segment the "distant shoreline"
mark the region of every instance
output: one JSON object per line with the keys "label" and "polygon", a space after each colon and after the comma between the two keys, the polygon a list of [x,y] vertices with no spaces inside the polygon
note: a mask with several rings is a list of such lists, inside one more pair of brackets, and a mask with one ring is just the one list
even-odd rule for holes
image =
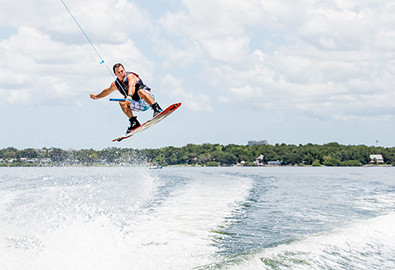
{"label": "distant shoreline", "polygon": [[47,148],[37,149],[29,148],[21,150],[11,147],[0,149],[0,167],[17,167],[88,166],[140,166],[152,163],[157,164],[163,167],[170,166],[183,166],[226,167],[233,166],[244,167],[309,166],[339,166],[343,167],[356,166],[395,166],[395,147],[388,148],[360,145],[341,145],[337,143],[330,143],[322,145],[309,144],[305,145],[268,144],[250,145],[237,145],[233,144],[225,145],[204,143],[200,145],[191,144],[181,147],[169,146],[157,149],[141,149],[111,147],[100,150],[87,149],[75,150],[71,149],[65,150],[58,148]]}
{"label": "distant shoreline", "polygon": [[[382,164],[374,165],[368,164],[370,165],[354,166],[329,166],[323,165],[319,166],[305,165],[272,165],[250,166],[239,166],[235,165],[229,166],[215,166],[193,165],[170,165],[162,167],[164,168],[297,168],[334,168],[357,167],[368,167],[372,168],[395,167],[394,165]],[[118,167],[116,168],[129,167],[144,168],[148,168],[151,166],[148,164],[143,165],[127,164],[102,164],[80,165],[58,165],[54,164],[50,165],[30,164],[0,164],[0,168],[19,168],[23,167],[28,168],[87,168],[92,167],[105,168]]]}

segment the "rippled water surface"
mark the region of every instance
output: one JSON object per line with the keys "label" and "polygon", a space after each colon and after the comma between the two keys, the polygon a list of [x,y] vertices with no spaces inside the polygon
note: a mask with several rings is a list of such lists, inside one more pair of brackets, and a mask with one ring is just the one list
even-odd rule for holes
{"label": "rippled water surface", "polygon": [[146,168],[76,168],[0,168],[0,269],[148,269],[395,269],[395,168],[169,168],[150,170]]}

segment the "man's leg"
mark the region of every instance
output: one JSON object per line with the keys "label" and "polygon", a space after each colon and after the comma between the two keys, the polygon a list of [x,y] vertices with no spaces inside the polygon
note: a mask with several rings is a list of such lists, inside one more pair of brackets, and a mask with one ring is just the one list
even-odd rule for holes
{"label": "man's leg", "polygon": [[132,102],[129,101],[123,101],[118,103],[120,104],[122,110],[129,119],[132,117],[133,117],[133,113],[130,107],[130,103]]}
{"label": "man's leg", "polygon": [[155,102],[152,96],[147,92],[143,90],[139,90],[138,93],[138,95],[146,101],[149,105],[153,105]]}
{"label": "man's leg", "polygon": [[127,129],[126,133],[128,133],[140,126],[140,124],[138,120],[137,121],[137,117],[133,116],[133,112],[131,108],[130,107],[131,102],[129,101],[125,101],[123,102],[119,102],[121,108],[125,114],[129,119],[130,123],[129,127]]}
{"label": "man's leg", "polygon": [[154,111],[153,117],[154,117],[159,114],[162,110],[158,103],[156,102],[155,101],[152,96],[149,92],[143,89],[138,91],[138,95],[143,99],[151,106]]}

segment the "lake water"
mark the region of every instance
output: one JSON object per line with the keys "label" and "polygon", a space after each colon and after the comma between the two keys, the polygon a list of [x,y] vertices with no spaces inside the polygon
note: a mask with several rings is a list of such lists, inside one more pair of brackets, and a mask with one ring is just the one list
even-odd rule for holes
{"label": "lake water", "polygon": [[146,168],[119,167],[81,168],[69,167],[64,168],[0,168],[0,268],[9,270],[106,269],[120,270],[127,269],[395,269],[395,168],[325,168],[165,168],[161,170],[150,170]]}

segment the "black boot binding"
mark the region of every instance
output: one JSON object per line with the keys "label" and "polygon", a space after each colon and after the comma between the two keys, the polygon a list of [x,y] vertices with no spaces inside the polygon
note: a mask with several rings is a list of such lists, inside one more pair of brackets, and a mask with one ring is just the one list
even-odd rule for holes
{"label": "black boot binding", "polygon": [[140,124],[138,120],[137,121],[137,116],[134,116],[129,119],[130,123],[130,125],[127,130],[126,133],[126,134],[129,133],[140,126]]}
{"label": "black boot binding", "polygon": [[157,102],[156,102],[152,105],[151,106],[154,111],[153,116],[154,117],[155,117],[163,111]]}

